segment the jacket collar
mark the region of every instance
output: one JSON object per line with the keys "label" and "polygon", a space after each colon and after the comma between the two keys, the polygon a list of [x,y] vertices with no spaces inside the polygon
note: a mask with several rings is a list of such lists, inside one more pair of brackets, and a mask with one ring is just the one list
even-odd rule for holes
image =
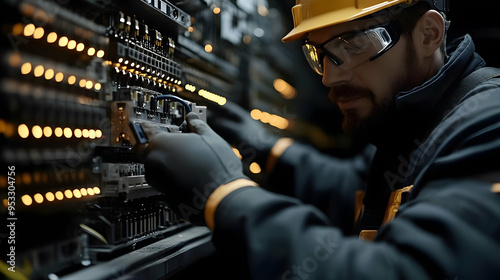
{"label": "jacket collar", "polygon": [[450,42],[448,45],[447,53],[450,55],[448,60],[435,76],[432,77],[422,84],[408,91],[396,94],[395,98],[394,107],[389,114],[385,124],[380,127],[378,133],[370,137],[370,142],[381,149],[389,148],[389,150],[400,149],[412,149],[408,145],[416,139],[424,139],[431,130],[445,110],[451,105],[451,96],[454,92],[454,87],[466,76],[485,64],[483,59],[475,53],[475,47],[471,37],[468,35]]}
{"label": "jacket collar", "polygon": [[412,119],[419,118],[425,118],[429,112],[432,112],[441,101],[446,102],[443,99],[452,94],[453,88],[459,81],[479,67],[484,66],[484,60],[475,53],[475,47],[471,37],[467,35],[450,43],[448,49],[448,54],[451,54],[447,62],[436,75],[431,78],[421,85],[416,87],[409,91],[400,93],[396,95],[396,106],[399,113],[403,117]]}

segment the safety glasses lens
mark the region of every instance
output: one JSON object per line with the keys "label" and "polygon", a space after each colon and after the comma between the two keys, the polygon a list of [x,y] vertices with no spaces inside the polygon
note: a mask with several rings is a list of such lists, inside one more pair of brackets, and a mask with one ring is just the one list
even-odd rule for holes
{"label": "safety glasses lens", "polygon": [[316,47],[307,43],[305,43],[302,47],[302,49],[307,60],[313,70],[320,75],[323,75],[323,68],[322,63],[323,65],[323,59],[324,55],[321,54]]}
{"label": "safety glasses lens", "polygon": [[361,64],[374,59],[390,45],[392,41],[392,38],[386,29],[382,27],[378,27],[366,31],[344,34],[346,35],[339,36],[327,42],[323,46],[324,51],[335,57],[344,63],[338,65],[343,69],[348,70],[355,68]]}
{"label": "safety glasses lens", "polygon": [[326,56],[336,65],[345,70],[350,70],[368,61],[372,61],[380,56],[393,46],[399,40],[399,34],[395,34],[391,35],[387,29],[383,27],[376,27],[368,30],[345,33],[337,36],[318,46],[313,45],[306,42],[302,48],[307,60],[314,71],[320,75],[323,75],[323,58]]}

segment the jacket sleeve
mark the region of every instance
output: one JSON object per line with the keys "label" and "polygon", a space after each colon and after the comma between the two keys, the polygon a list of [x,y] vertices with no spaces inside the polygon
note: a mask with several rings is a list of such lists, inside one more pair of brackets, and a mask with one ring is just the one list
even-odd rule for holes
{"label": "jacket sleeve", "polygon": [[[487,100],[471,99],[476,107],[462,106],[432,134],[429,140],[435,144],[428,146],[428,153],[421,152],[431,158],[422,158],[422,169],[408,200],[400,209],[394,220],[381,228],[373,242],[343,235],[341,230],[332,224],[324,212],[297,199],[272,193],[256,187],[245,187],[232,192],[221,201],[215,213],[214,243],[219,250],[246,256],[252,279],[431,279],[498,279],[500,272],[500,222],[500,123],[499,98]],[[476,98],[488,98],[483,95]]]}
{"label": "jacket sleeve", "polygon": [[245,187],[233,192],[223,199],[216,212],[213,239],[216,249],[227,254],[245,255],[252,279],[270,279],[421,279],[464,279],[496,279],[500,273],[498,254],[500,250],[500,194],[492,192],[492,184],[477,181],[443,180],[431,182],[427,187],[429,192],[422,192],[422,197],[413,201],[400,210],[400,215],[392,222],[383,227],[374,241],[369,242],[353,237],[344,236],[338,228],[332,226],[326,216],[319,210],[296,199],[272,193],[256,187]]}
{"label": "jacket sleeve", "polygon": [[358,155],[352,158],[343,159],[329,156],[322,154],[313,148],[302,144],[294,143],[280,156],[268,180],[268,185],[273,192],[295,197],[305,203],[314,205],[328,216],[331,222],[346,232],[351,231],[354,218],[354,204],[356,191],[365,189],[366,179],[375,150],[374,146],[368,146]]}

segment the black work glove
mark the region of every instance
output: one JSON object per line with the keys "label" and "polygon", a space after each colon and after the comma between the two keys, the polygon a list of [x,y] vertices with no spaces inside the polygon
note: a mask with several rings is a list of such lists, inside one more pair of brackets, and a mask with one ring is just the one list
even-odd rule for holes
{"label": "black work glove", "polygon": [[186,117],[188,129],[194,133],[169,133],[152,126],[143,125],[150,142],[145,149],[143,157],[146,173],[146,181],[153,187],[166,194],[166,199],[175,213],[180,217],[198,225],[204,225],[204,209],[207,199],[217,187],[241,178],[249,179],[244,175],[241,161],[235,154],[229,144],[212,130],[206,123],[202,121],[196,113],[189,113]]}
{"label": "black work glove", "polygon": [[278,141],[279,137],[275,135],[261,123],[251,118],[250,113],[236,104],[228,101],[225,105],[213,110],[209,119],[210,126],[222,137],[237,149],[238,149],[244,160],[248,162],[256,162],[264,168],[269,154],[274,144]]}

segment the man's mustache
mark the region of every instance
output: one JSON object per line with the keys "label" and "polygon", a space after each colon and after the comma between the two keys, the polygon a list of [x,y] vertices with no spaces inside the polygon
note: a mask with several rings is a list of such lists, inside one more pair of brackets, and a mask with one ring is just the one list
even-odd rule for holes
{"label": "man's mustache", "polygon": [[374,94],[369,90],[365,88],[355,87],[347,84],[345,85],[338,86],[330,88],[329,97],[332,103],[343,102],[357,98],[365,97],[374,100]]}

